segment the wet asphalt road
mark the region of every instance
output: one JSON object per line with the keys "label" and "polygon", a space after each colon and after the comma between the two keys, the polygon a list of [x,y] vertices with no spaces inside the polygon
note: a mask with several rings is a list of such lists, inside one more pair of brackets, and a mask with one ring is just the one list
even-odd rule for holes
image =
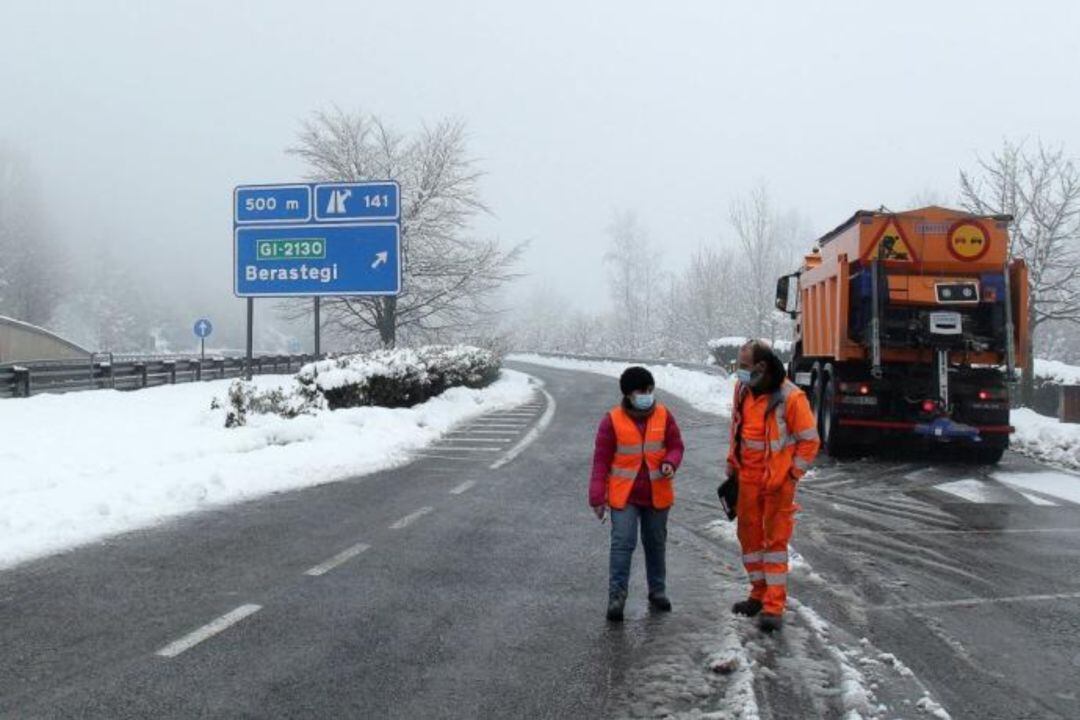
{"label": "wet asphalt road", "polygon": [[[793,570],[793,608],[781,638],[761,638],[749,623],[732,619],[725,609],[744,591],[730,524],[718,520],[714,491],[726,430],[724,423],[661,393],[683,426],[688,447],[669,535],[669,584],[676,612],[658,617],[647,612],[638,555],[625,625],[604,623],[608,526],[597,523],[584,504],[594,427],[617,393],[614,379],[521,365],[543,381],[556,404],[550,427],[509,465],[491,468],[551,408],[540,392],[528,407],[482,419],[398,470],[289,493],[202,514],[17,567],[0,575],[0,717],[231,717],[576,718],[758,712],[763,718],[842,717],[853,708],[870,717],[926,717],[915,705],[926,693],[956,718],[1080,718],[1080,508],[1058,499],[1024,497],[1000,479],[1041,468],[1011,455],[995,475],[974,468],[892,460],[824,462],[800,490],[803,513],[793,546],[806,559]],[[238,608],[248,615],[191,647],[174,643]],[[962,489],[989,488],[975,503],[939,487],[963,479]],[[737,671],[722,675],[709,670],[716,660],[731,660]]]}

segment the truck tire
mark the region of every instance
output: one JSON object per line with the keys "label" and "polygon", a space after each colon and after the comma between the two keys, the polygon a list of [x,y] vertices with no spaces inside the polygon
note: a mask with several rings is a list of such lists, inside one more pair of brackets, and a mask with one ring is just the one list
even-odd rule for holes
{"label": "truck tire", "polygon": [[1006,445],[1002,444],[986,444],[974,447],[970,449],[970,455],[971,461],[977,464],[993,465],[1000,462],[1006,449]]}
{"label": "truck tire", "polygon": [[820,425],[819,432],[823,449],[832,458],[842,458],[848,456],[851,451],[850,445],[845,442],[838,420],[837,395],[837,380],[831,376],[825,382],[822,393]]}

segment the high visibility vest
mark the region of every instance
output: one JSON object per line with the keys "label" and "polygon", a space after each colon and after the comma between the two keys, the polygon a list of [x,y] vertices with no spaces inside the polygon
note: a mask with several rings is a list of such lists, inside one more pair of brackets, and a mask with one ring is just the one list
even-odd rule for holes
{"label": "high visibility vest", "polygon": [[740,467],[740,451],[761,452],[766,460],[766,483],[769,478],[801,477],[810,467],[820,445],[815,419],[804,392],[789,380],[785,379],[780,388],[770,396],[765,412],[765,440],[753,440],[742,437],[744,403],[749,399],[752,403],[749,388],[741,383],[736,386],[732,420],[730,449],[727,462],[729,472]]}
{"label": "high visibility vest", "polygon": [[616,450],[608,480],[608,505],[614,509],[622,509],[626,507],[634,483],[642,464],[646,465],[651,483],[652,501],[654,509],[666,509],[674,503],[673,483],[671,478],[664,477],[659,469],[666,455],[665,439],[668,411],[663,405],[657,404],[647,421],[644,436],[633,418],[620,406],[613,408],[610,413],[616,436]]}

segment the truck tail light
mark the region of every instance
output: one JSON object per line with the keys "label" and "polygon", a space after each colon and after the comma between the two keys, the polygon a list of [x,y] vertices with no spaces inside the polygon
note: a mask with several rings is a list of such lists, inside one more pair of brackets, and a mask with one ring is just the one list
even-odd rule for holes
{"label": "truck tail light", "polygon": [[990,399],[990,395],[989,391],[985,390],[978,390],[978,399],[984,401]]}
{"label": "truck tail light", "polygon": [[860,395],[869,395],[871,389],[868,384],[863,383],[859,385],[858,391]]}
{"label": "truck tail light", "polygon": [[931,413],[935,411],[937,407],[937,402],[930,399],[925,399],[922,404],[922,409],[924,413]]}

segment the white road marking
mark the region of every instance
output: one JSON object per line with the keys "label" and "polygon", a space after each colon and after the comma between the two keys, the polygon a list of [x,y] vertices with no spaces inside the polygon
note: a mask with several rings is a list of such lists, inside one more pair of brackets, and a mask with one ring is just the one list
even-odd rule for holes
{"label": "white road marking", "polygon": [[1060,600],[1080,600],[1080,592],[1066,593],[1034,595],[1011,596],[992,598],[970,598],[955,600],[914,602],[870,607],[871,610],[901,610],[946,607],[961,607],[994,604],[1001,604],[1025,602],[1040,602]]}
{"label": "white road marking", "polygon": [[1057,528],[1007,528],[997,529],[935,530],[878,530],[856,531],[830,531],[822,529],[821,532],[829,536],[869,536],[892,535],[985,535],[1008,534],[1039,534],[1062,533],[1080,533],[1080,528],[1074,527],[1059,527]]}
{"label": "white road marking", "polygon": [[1022,496],[1031,502],[1032,504],[1040,506],[1049,506],[1058,507],[1057,503],[1050,501],[1038,496],[1027,492],[1017,491]]}
{"label": "white road marking", "polygon": [[307,570],[304,574],[310,576],[316,577],[321,576],[333,569],[371,548],[369,545],[360,543],[345,550],[326,561]]}
{"label": "white road marking", "polygon": [[157,651],[158,656],[173,658],[200,643],[221,632],[247,617],[261,610],[261,606],[253,604],[244,604]]}
{"label": "white road marking", "polygon": [[402,518],[390,525],[390,529],[397,530],[402,529],[410,525],[420,518],[429,513],[433,512],[434,508],[432,507],[426,506]]}
{"label": "white road marking", "polygon": [[433,446],[433,450],[455,452],[499,452],[502,448],[486,446],[470,446],[456,445],[441,444]]}
{"label": "white road marking", "polygon": [[449,491],[452,494],[459,495],[469,490],[475,485],[475,481],[470,480],[464,482]]}
{"label": "white road marking", "polygon": [[547,402],[546,408],[542,416],[535,426],[524,436],[520,442],[508,451],[506,455],[491,465],[489,469],[498,469],[507,464],[517,457],[543,433],[550,424],[555,414],[556,404],[554,399],[543,387],[542,383],[537,379],[540,391],[544,396]]}
{"label": "white road marking", "polygon": [[469,436],[484,435],[511,438],[517,437],[520,433],[503,430],[469,430],[465,431],[452,431],[446,434],[449,436],[461,435],[462,436]]}
{"label": "white road marking", "polygon": [[506,429],[519,429],[528,427],[529,423],[492,422],[490,421],[478,421],[468,426],[472,428],[483,429],[493,429],[497,428]]}
{"label": "white road marking", "polygon": [[446,438],[441,442],[450,443],[470,442],[475,443],[504,444],[511,442],[512,438],[508,437],[498,438],[473,437],[467,436],[465,437],[450,437]]}

